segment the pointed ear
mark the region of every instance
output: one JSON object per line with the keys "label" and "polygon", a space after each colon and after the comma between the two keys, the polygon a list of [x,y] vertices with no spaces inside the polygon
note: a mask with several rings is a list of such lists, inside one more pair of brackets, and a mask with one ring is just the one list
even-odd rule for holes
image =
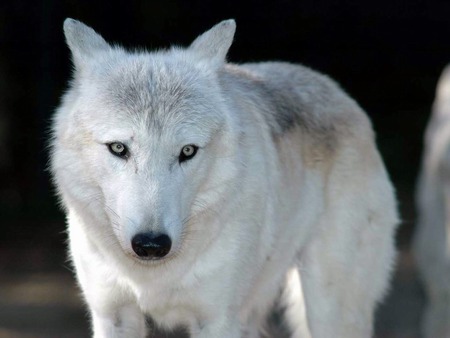
{"label": "pointed ear", "polygon": [[67,43],[72,53],[74,62],[76,67],[82,67],[86,61],[94,56],[96,52],[109,50],[112,47],[98,34],[91,28],[76,20],[68,18],[64,21],[64,32]]}
{"label": "pointed ear", "polygon": [[218,65],[224,62],[229,49],[232,43],[236,28],[236,24],[234,20],[230,19],[221,22],[196,38],[190,46],[189,49],[199,54],[202,58],[207,59]]}

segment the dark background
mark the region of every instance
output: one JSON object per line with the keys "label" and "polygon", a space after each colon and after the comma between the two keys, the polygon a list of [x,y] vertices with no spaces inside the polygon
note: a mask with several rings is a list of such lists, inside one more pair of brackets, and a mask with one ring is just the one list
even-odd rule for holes
{"label": "dark background", "polygon": [[[420,161],[423,133],[429,114],[437,81],[441,71],[450,60],[450,2],[445,0],[377,1],[316,1],[312,0],[248,1],[189,1],[177,0],[155,1],[94,1],[48,0],[44,1],[1,1],[0,6],[0,273],[0,281],[12,286],[46,276],[57,276],[46,286],[53,287],[69,275],[65,252],[64,218],[57,205],[47,172],[49,129],[51,118],[71,73],[70,54],[65,44],[61,26],[65,17],[72,17],[90,25],[109,42],[116,42],[128,47],[164,48],[172,44],[187,45],[198,35],[223,19],[234,18],[237,22],[237,33],[229,55],[230,62],[241,62],[267,60],[284,60],[304,64],[332,76],[365,109],[373,122],[380,150],[396,187],[403,221],[398,234],[398,244],[401,251],[400,263],[392,294],[380,312],[378,330],[385,337],[416,337],[422,297],[409,250],[409,241],[414,228],[413,192]],[[18,304],[13,296],[9,304],[0,304],[0,336],[20,335],[20,324],[10,324],[33,306],[13,307]],[[74,320],[69,316],[49,322],[51,327],[67,320],[75,327]],[[29,325],[33,325],[33,318],[43,326],[48,317],[31,317]],[[44,336],[61,332],[44,330]],[[36,328],[28,330],[28,335],[40,331]],[[414,308],[418,311],[409,314],[406,310]]]}

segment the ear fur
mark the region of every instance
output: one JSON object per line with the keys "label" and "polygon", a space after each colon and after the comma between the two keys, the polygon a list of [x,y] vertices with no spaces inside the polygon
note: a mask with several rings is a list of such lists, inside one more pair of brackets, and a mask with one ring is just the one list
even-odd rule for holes
{"label": "ear fur", "polygon": [[64,32],[67,43],[72,53],[74,62],[77,67],[82,66],[87,60],[95,55],[96,52],[109,50],[111,47],[101,36],[92,29],[79,21],[69,18],[64,21]]}
{"label": "ear fur", "polygon": [[189,47],[189,49],[197,53],[201,58],[209,60],[217,65],[219,65],[225,62],[225,58],[232,43],[236,28],[236,23],[232,18],[221,22],[196,38]]}

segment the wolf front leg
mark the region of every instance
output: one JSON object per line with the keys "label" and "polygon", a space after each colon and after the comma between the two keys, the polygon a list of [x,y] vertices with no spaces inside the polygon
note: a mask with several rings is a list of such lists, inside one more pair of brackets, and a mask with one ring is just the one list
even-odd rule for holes
{"label": "wolf front leg", "polygon": [[135,338],[142,338],[146,337],[146,325],[144,316],[136,305],[128,305],[122,306],[109,313],[103,313],[91,309],[93,334],[94,338],[104,338],[108,337],[117,338],[124,338],[128,337]]}
{"label": "wolf front leg", "polygon": [[385,294],[395,255],[392,232],[379,224],[369,224],[363,230],[352,227],[350,231],[342,233],[335,232],[332,225],[321,234],[312,240],[302,252],[301,262],[299,268],[306,306],[306,316],[312,338],[368,338],[372,336],[375,307]]}
{"label": "wolf front leg", "polygon": [[236,313],[228,315],[224,315],[214,319],[210,319],[206,322],[198,322],[191,326],[190,331],[190,337],[195,338],[242,338],[241,335],[242,335],[241,326]]}
{"label": "wolf front leg", "polygon": [[[137,338],[141,338],[145,337],[147,332],[145,318],[128,291],[120,287],[114,275],[93,251],[87,258],[82,253],[85,251],[77,250],[72,250],[72,258],[76,269],[78,281],[91,314],[93,337],[98,338],[124,338],[128,337]],[[81,243],[81,241],[77,241],[72,247]]]}
{"label": "wolf front leg", "polygon": [[123,290],[121,290],[110,276],[92,275],[86,276],[77,269],[78,278],[91,314],[93,338],[142,338],[146,337],[147,330],[145,317],[139,308],[132,300],[125,296],[127,293]]}

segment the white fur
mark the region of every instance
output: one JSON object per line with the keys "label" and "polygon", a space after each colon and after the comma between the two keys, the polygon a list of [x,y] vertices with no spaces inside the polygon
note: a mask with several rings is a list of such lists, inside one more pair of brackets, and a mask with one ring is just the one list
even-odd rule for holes
{"label": "white fur", "polygon": [[[189,48],[150,53],[140,52],[130,53],[118,47],[110,47],[96,32],[69,18],[64,26],[76,67],[72,84],[55,116],[52,161],[54,179],[67,213],[71,255],[84,296],[91,311],[94,337],[142,337],[146,335],[144,314],[150,315],[156,323],[168,329],[185,325],[193,338],[259,337],[274,303],[285,309],[285,322],[294,337],[334,338],[371,337],[374,309],[385,293],[394,259],[393,234],[397,219],[393,190],[375,146],[373,133],[366,115],[333,81],[304,67],[280,63],[267,63],[236,66],[225,63],[226,52],[231,44],[235,28],[234,20],[224,21],[199,37]],[[134,254],[130,244],[132,236],[143,231],[166,232],[174,242],[168,256],[158,261],[142,261]],[[131,155],[126,161],[107,151],[107,142],[122,142],[128,145]],[[201,148],[193,159],[179,164],[176,157],[185,144],[196,144]]]}
{"label": "white fur", "polygon": [[417,195],[418,219],[417,228],[414,240],[414,247],[419,269],[425,283],[428,300],[422,324],[424,336],[428,338],[443,338],[450,337],[450,68],[446,68],[443,73],[439,82],[431,118],[426,131],[425,144],[422,167],[418,183]]}

